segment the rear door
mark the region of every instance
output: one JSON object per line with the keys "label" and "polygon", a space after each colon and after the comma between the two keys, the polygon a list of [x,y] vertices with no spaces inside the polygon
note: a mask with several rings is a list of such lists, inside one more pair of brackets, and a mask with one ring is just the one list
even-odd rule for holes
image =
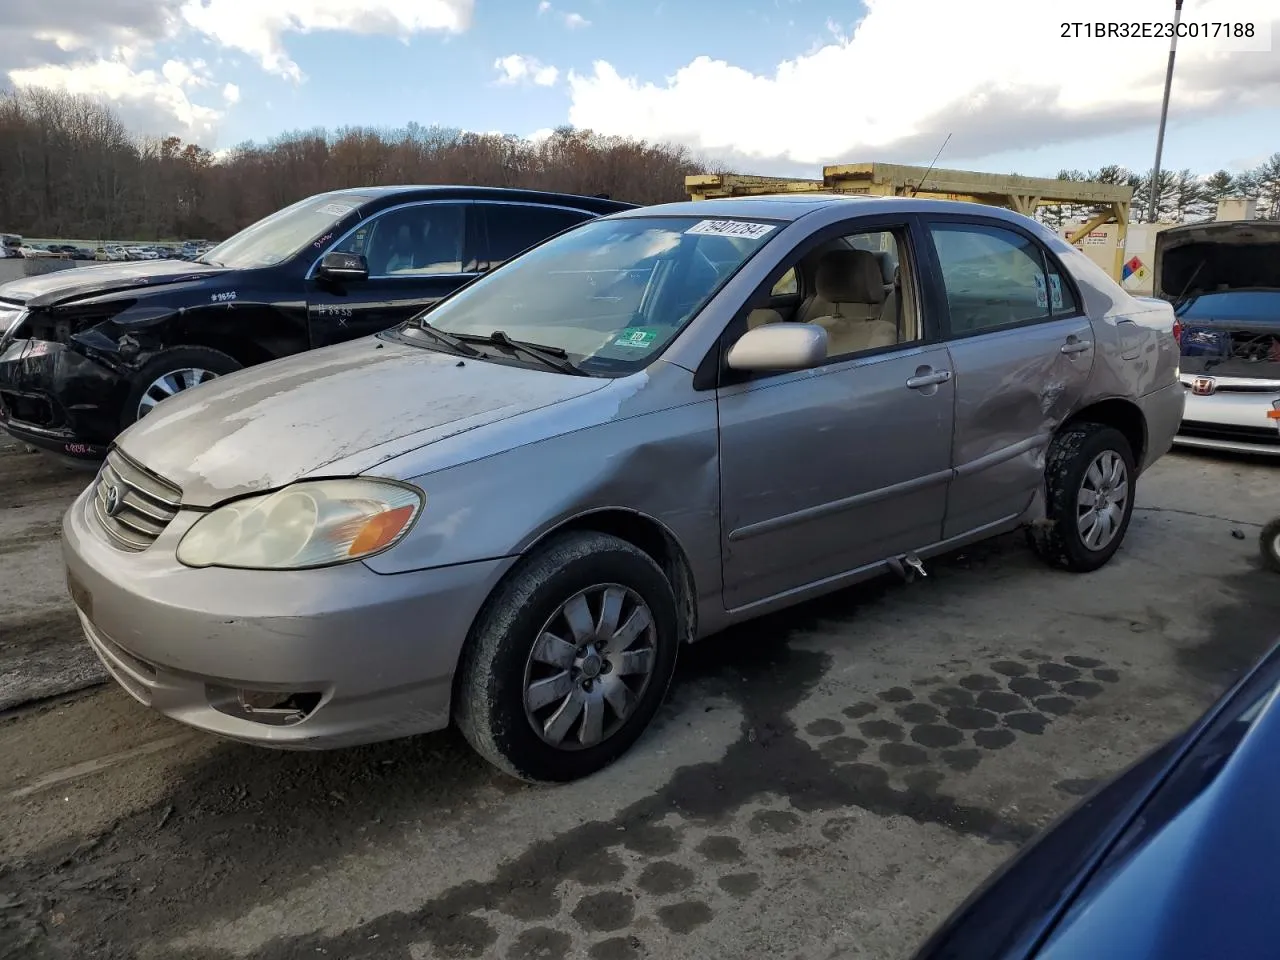
{"label": "rear door", "polygon": [[943,534],[946,539],[1004,521],[1024,511],[1043,481],[1043,456],[1054,432],[1083,397],[1095,357],[1093,330],[1068,272],[1031,233],[1002,220],[960,216],[934,216],[924,218],[933,273],[943,293],[946,339],[955,375],[956,402],[953,447],[954,476],[951,482]]}
{"label": "rear door", "polygon": [[326,251],[359,254],[365,257],[369,268],[368,280],[335,282],[316,277],[313,265],[307,281],[307,307],[313,347],[319,347],[371,334],[390,328],[440,300],[479,273],[480,226],[471,201],[428,201],[392,207],[360,222]]}
{"label": "rear door", "polygon": [[501,201],[476,201],[475,208],[481,219],[484,248],[481,254],[480,270],[492,269],[524,250],[564,230],[595,217],[593,213],[577,209],[550,205]]}

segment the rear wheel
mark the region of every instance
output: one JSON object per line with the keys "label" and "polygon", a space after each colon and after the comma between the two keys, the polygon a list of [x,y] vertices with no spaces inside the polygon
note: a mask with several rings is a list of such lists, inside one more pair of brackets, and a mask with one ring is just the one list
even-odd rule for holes
{"label": "rear wheel", "polygon": [[482,756],[504,771],[525,780],[556,782],[576,780],[602,769],[627,751],[642,734],[664,698],[674,668],[679,637],[677,608],[672,588],[656,562],[630,543],[602,533],[582,532],[561,536],[528,558],[483,608],[460,662],[454,716],[466,739]]}
{"label": "rear wheel", "polygon": [[1280,517],[1268,523],[1263,529],[1260,538],[1260,550],[1264,566],[1275,572],[1280,572]]}
{"label": "rear wheel", "polygon": [[1052,441],[1045,462],[1046,521],[1030,529],[1029,538],[1034,550],[1050,565],[1075,572],[1089,572],[1105,565],[1120,547],[1130,521],[1136,489],[1136,470],[1131,446],[1122,432],[1106,425],[1086,422],[1065,427]]}
{"label": "rear wheel", "polygon": [[229,355],[210,348],[198,346],[183,346],[162,351],[141,369],[134,378],[121,415],[121,430],[143,417],[165,399],[221,376],[241,369],[242,365]]}

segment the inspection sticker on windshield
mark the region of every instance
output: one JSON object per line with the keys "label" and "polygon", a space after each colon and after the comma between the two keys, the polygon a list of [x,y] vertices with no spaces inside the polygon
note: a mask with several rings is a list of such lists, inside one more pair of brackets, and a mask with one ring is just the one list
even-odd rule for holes
{"label": "inspection sticker on windshield", "polygon": [[650,347],[657,338],[657,333],[649,329],[643,328],[628,328],[621,331],[617,338],[613,342],[614,346],[626,348],[645,349]]}
{"label": "inspection sticker on windshield", "polygon": [[769,224],[729,220],[703,220],[684,232],[689,235],[708,235],[713,236],[736,237],[746,239],[760,239],[776,228],[774,224]]}
{"label": "inspection sticker on windshield", "polygon": [[317,208],[317,212],[320,213],[337,217],[341,217],[351,212],[354,208],[353,206],[340,203],[329,203]]}

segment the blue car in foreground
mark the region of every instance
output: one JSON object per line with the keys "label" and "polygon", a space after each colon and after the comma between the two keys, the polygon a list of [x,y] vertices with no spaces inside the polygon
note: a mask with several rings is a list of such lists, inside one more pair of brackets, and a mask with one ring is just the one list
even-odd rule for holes
{"label": "blue car in foreground", "polygon": [[914,960],[1225,960],[1280,957],[1280,895],[1276,882],[1280,843],[1280,648],[1278,644],[1188,730],[1159,748],[1092,795],[1036,839],[978,889],[915,954]]}

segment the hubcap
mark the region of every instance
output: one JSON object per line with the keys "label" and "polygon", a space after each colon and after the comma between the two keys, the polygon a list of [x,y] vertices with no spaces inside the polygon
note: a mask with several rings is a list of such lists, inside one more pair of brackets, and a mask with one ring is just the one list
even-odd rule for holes
{"label": "hubcap", "polygon": [[201,368],[184,368],[164,374],[149,385],[140,400],[137,411],[137,418],[140,419],[148,413],[160,402],[169,397],[215,378],[217,374]]}
{"label": "hubcap", "polygon": [[543,625],[526,664],[523,702],[529,723],[544,742],[561,750],[577,750],[597,745],[616,733],[624,724],[644,694],[651,679],[656,656],[657,633],[652,612],[637,592],[618,584],[602,584],[581,591],[562,604]]}
{"label": "hubcap", "polygon": [[1129,487],[1127,469],[1122,458],[1115,451],[1107,450],[1097,456],[1086,471],[1077,498],[1077,523],[1082,542],[1090,550],[1099,551],[1110,545],[1119,532],[1129,497]]}

